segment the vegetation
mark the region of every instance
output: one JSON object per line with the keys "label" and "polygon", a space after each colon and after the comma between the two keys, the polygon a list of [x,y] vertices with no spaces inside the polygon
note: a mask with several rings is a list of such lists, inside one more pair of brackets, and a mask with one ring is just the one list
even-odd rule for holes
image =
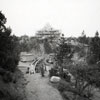
{"label": "vegetation", "polygon": [[23,80],[23,82],[17,83],[21,78],[21,80],[24,79],[21,70],[20,72],[17,68],[18,63],[20,59],[19,55],[20,53],[20,51],[19,38],[14,35],[11,35],[11,28],[7,28],[5,25],[7,20],[5,17],[5,16],[1,11],[0,14],[0,99],[3,100],[22,100],[26,97],[25,96],[24,94],[25,90],[23,85],[25,81]]}
{"label": "vegetation", "polygon": [[18,38],[15,36],[11,36],[11,29],[10,28],[6,28],[5,26],[6,20],[5,16],[0,12],[0,64],[1,68],[4,68],[5,70],[12,71],[12,72],[15,71],[17,65],[19,60],[19,52],[20,52],[18,48]]}
{"label": "vegetation", "polygon": [[44,45],[45,53],[48,53],[46,54],[52,53],[52,49],[50,45],[50,44],[46,38],[44,41]]}
{"label": "vegetation", "polygon": [[72,55],[71,46],[66,43],[65,42],[64,38],[62,38],[61,42],[57,48],[56,51],[55,55],[55,59],[57,63],[57,64],[60,68],[60,73],[62,77],[63,75],[64,61],[65,60],[67,59],[68,62],[70,58],[71,60]]}
{"label": "vegetation", "polygon": [[[59,46],[57,50],[59,50],[56,53],[56,59],[58,63],[58,64],[61,68],[62,70],[64,65],[65,67],[66,65],[67,70],[74,76],[74,82],[71,82],[70,80],[69,84],[65,81],[61,81],[58,86],[58,88],[62,93],[66,91],[68,91],[72,93],[71,95],[73,96],[73,100],[79,100],[77,99],[81,97],[83,98],[87,98],[85,99],[90,100],[92,98],[93,94],[93,90],[96,88],[100,88],[100,77],[99,79],[100,73],[100,69],[99,65],[100,65],[99,63],[100,59],[100,41],[99,34],[97,31],[95,37],[91,38],[87,38],[86,35],[83,34],[83,36],[79,38],[80,43],[84,44],[83,45],[79,50],[78,53],[80,58],[82,57],[84,58],[86,62],[82,62],[75,64],[71,63],[70,67],[69,65],[68,67],[68,63],[66,63],[67,65],[64,64],[64,60],[65,58],[67,62],[69,58],[70,60],[72,56],[67,56],[72,54],[72,47],[65,43],[63,39],[63,41]],[[86,56],[86,53],[84,49],[84,45],[88,45],[88,53]],[[86,59],[86,57],[89,58],[91,59]],[[76,51],[78,50],[73,50]],[[65,94],[64,95],[66,98]],[[70,97],[69,100],[71,99]],[[75,47],[74,49],[76,49]],[[84,34],[84,31],[83,32]],[[83,56],[80,56],[81,55]],[[63,74],[63,71],[62,72]]]}
{"label": "vegetation", "polygon": [[85,44],[89,44],[89,37],[87,37],[84,30],[83,31],[81,35],[81,36],[78,37],[78,41],[81,43]]}
{"label": "vegetation", "polygon": [[90,57],[91,55],[90,63],[95,64],[100,61],[100,39],[98,31],[95,33],[95,37],[92,38],[90,44]]}

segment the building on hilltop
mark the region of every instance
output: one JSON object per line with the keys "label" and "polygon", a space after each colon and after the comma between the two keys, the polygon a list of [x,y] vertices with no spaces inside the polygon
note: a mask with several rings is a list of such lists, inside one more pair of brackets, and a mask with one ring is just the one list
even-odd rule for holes
{"label": "building on hilltop", "polygon": [[58,38],[59,38],[61,33],[59,30],[54,30],[56,29],[52,28],[48,23],[44,28],[38,31],[37,30],[36,37],[38,37],[40,39],[44,39],[53,38],[51,39],[55,38],[53,39]]}

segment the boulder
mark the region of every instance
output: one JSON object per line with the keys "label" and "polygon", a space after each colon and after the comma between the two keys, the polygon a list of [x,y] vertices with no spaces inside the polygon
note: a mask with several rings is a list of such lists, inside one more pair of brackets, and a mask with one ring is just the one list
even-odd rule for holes
{"label": "boulder", "polygon": [[60,81],[61,79],[61,78],[56,76],[52,76],[50,79],[51,82],[56,83]]}

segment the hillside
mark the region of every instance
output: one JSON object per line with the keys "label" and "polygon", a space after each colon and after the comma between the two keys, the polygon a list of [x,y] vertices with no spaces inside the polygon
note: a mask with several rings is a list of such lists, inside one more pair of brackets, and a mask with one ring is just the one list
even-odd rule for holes
{"label": "hillside", "polygon": [[25,92],[25,88],[24,90],[26,82],[24,77],[21,71],[17,69],[15,73],[13,75],[16,79],[16,81],[14,82],[10,82],[8,83],[4,81],[5,77],[4,76],[0,76],[0,100],[26,100]]}

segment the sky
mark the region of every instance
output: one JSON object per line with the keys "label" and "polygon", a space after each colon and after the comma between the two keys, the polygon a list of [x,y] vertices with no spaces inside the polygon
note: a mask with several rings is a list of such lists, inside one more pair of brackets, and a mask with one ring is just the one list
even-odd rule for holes
{"label": "sky", "polygon": [[0,9],[5,15],[7,19],[7,21],[6,26],[9,27],[10,26],[12,30],[12,34],[14,34],[18,36],[25,35],[34,36],[37,31],[41,29],[48,23],[55,29],[57,29],[61,31],[66,37],[72,36],[73,37],[81,36],[82,31],[84,30],[86,35],[89,36],[94,36],[96,31],[100,32],[100,0],[0,0]]}

